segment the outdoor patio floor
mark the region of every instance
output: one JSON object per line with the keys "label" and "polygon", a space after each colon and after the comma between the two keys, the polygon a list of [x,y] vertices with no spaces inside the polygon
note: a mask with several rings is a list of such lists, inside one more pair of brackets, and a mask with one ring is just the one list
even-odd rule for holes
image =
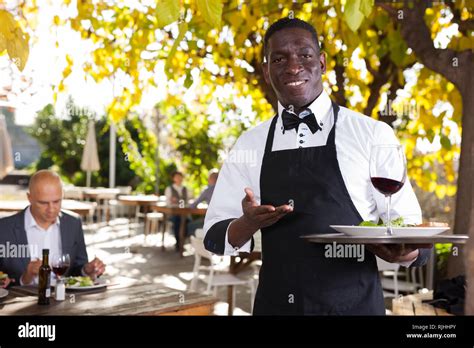
{"label": "outdoor patio floor", "polygon": [[[133,224],[129,227],[127,219],[122,218],[110,222],[107,226],[94,224],[84,227],[88,255],[90,260],[96,256],[103,260],[107,265],[105,277],[122,276],[133,278],[143,282],[160,284],[181,291],[185,294],[191,282],[194,257],[191,246],[186,244],[183,258],[174,250],[175,239],[167,232],[165,236],[165,251],[162,250],[162,233],[149,235],[145,245],[143,230],[143,224],[139,225]],[[249,315],[251,306],[249,288],[238,286],[236,290],[236,297],[234,315]],[[219,301],[215,306],[215,315],[227,315],[227,287],[220,287],[217,292]],[[198,282],[197,292],[204,292],[206,285],[202,282]]]}

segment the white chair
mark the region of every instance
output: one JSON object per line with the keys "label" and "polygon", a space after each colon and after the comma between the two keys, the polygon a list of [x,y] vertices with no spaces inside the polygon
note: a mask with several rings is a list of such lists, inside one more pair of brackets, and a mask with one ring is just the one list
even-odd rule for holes
{"label": "white chair", "polygon": [[[405,294],[416,293],[418,289],[423,288],[422,268],[406,268],[404,272],[400,269],[400,265],[396,263],[389,263],[377,257],[376,257],[378,269],[382,274],[381,283],[384,290],[392,291],[389,293],[383,293],[388,296],[393,295],[397,297],[400,292]],[[399,277],[404,278],[404,280],[400,280]]]}
{"label": "white chair", "polygon": [[[206,250],[202,239],[191,236],[191,244],[195,252],[195,261],[193,269],[193,278],[191,282],[189,290],[192,291],[196,291],[197,283],[198,280],[202,280],[207,286],[206,293],[211,293],[212,289],[214,296],[217,296],[217,288],[220,286],[231,286],[233,295],[232,298],[235,303],[235,286],[240,285],[246,286],[250,289],[251,301],[251,309],[253,312],[253,304],[255,292],[255,283],[253,278],[243,279],[229,273],[228,264],[224,264],[223,260],[225,257],[215,255]],[[208,259],[210,263],[208,267],[201,265],[202,258]],[[208,275],[203,275],[199,274],[204,270],[208,271]],[[234,303],[233,303],[231,308],[235,308]]]}
{"label": "white chair", "polygon": [[[400,265],[396,263],[390,263],[376,256],[377,265],[378,269],[382,274],[381,282],[383,290],[388,290],[393,291],[394,297],[398,297],[399,292],[398,273]],[[389,293],[384,293],[384,297],[386,295],[392,295]]]}

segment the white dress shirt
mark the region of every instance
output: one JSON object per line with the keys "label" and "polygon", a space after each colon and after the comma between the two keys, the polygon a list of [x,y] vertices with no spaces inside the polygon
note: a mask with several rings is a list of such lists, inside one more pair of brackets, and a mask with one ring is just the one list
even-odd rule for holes
{"label": "white dress shirt", "polygon": [[[371,147],[375,144],[399,144],[390,125],[340,106],[336,128],[335,141],[338,161],[344,182],[351,198],[362,219],[377,222],[379,218],[386,219],[385,196],[376,190],[370,181],[369,170],[369,162]],[[205,219],[204,229],[206,233],[217,222],[232,218],[236,219],[243,215],[241,202],[245,195],[244,188],[248,187],[253,190],[257,203],[260,204],[260,174],[267,136],[271,123],[271,119],[243,133],[237,140],[222,168]],[[279,102],[278,106],[278,117],[275,129],[272,151],[276,151],[306,147],[325,146],[330,132],[334,124],[334,118],[331,100],[324,90],[319,97],[309,106],[322,130],[313,134],[305,123],[301,123],[297,129],[283,131],[281,114],[284,108]],[[392,219],[402,215],[406,223],[422,223],[421,209],[408,179],[402,189],[392,196],[391,207]],[[226,234],[225,255],[234,255],[238,251],[250,252],[251,244],[250,240],[240,248],[231,247]]]}
{"label": "white dress shirt", "polygon": [[[25,222],[25,228],[31,261],[38,259],[42,259],[42,249],[49,249],[49,260],[51,265],[52,258],[61,254],[62,248],[60,230],[60,221],[59,216],[56,220],[56,222],[49,226],[48,230],[45,230],[39,226],[31,213],[30,207],[26,208],[24,220]],[[36,277],[31,284],[38,284],[38,277]]]}

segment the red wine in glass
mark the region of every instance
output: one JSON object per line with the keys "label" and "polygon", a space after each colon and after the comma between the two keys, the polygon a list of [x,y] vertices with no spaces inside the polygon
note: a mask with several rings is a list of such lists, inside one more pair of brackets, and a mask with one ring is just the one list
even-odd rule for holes
{"label": "red wine in glass", "polygon": [[52,265],[52,269],[55,275],[57,276],[58,280],[60,280],[62,276],[66,273],[70,266],[70,255],[68,254],[59,254],[61,255],[57,255],[53,256]]}
{"label": "red wine in glass", "polygon": [[52,267],[53,272],[57,275],[56,276],[60,277],[64,275],[68,269],[69,268],[69,264],[62,264],[60,265],[56,265]]}
{"label": "red wine in glass", "polygon": [[404,183],[403,182],[387,178],[375,177],[371,177],[371,181],[374,187],[380,192],[385,195],[390,195],[396,193],[402,188]]}
{"label": "red wine in glass", "polygon": [[386,204],[385,212],[387,229],[386,234],[390,236],[394,234],[391,225],[391,196],[401,190],[406,179],[406,159],[402,147],[397,144],[379,144],[372,146],[369,163],[369,176],[375,189],[385,196]]}

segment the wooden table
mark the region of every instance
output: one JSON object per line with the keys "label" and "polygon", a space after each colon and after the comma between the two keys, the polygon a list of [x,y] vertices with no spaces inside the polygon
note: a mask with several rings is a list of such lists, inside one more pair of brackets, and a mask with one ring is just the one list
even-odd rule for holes
{"label": "wooden table", "polygon": [[50,306],[38,305],[35,291],[30,288],[16,287],[10,288],[8,296],[0,301],[0,315],[32,315],[36,316],[49,315],[146,315],[212,315],[214,304],[218,301],[213,296],[183,292],[165,287],[157,284],[131,284],[110,286],[104,290],[86,293],[67,291],[66,300],[58,302],[52,298]]}
{"label": "wooden table", "polygon": [[[176,206],[172,206],[172,207],[161,204],[156,204],[151,206],[154,211],[158,212],[163,213],[165,217],[165,222],[169,215],[170,216],[177,215],[181,217],[181,220],[179,234],[179,250],[181,257],[183,257],[184,245],[185,234],[187,225],[187,217],[190,215],[200,215],[204,216],[208,209],[198,208],[193,208],[185,207],[181,208]],[[164,243],[162,247],[164,250]],[[165,225],[163,224],[163,230]]]}
{"label": "wooden table", "polygon": [[138,224],[139,212],[141,208],[143,208],[145,225],[147,220],[146,214],[151,210],[150,206],[156,205],[159,200],[159,197],[155,195],[121,195],[116,198],[122,204],[128,206],[132,206],[136,207],[136,221]]}
{"label": "wooden table", "polygon": [[[83,217],[87,216],[94,207],[91,203],[83,202],[72,200],[62,200],[62,209],[71,211],[82,216]],[[9,212],[19,212],[23,210],[30,205],[29,201],[25,200],[16,200],[14,201],[0,201],[0,211]]]}
{"label": "wooden table", "polygon": [[445,310],[441,308],[437,308],[427,303],[421,302],[424,300],[433,300],[433,292],[432,290],[425,293],[408,295],[395,298],[392,301],[392,311],[393,315],[403,315],[418,316],[422,315],[435,316],[453,316]]}
{"label": "wooden table", "polygon": [[102,196],[112,197],[108,199],[114,199],[121,192],[120,189],[114,188],[89,188],[91,189],[87,189],[83,190],[83,194],[84,198],[92,199],[97,200],[97,199],[101,199],[101,195]]}
{"label": "wooden table", "polygon": [[121,190],[117,188],[90,188],[83,190],[83,197],[88,200],[92,200],[96,202],[98,206],[97,213],[97,221],[102,221],[103,217],[107,224],[110,220],[110,214],[108,205],[108,201],[116,198],[120,194]]}

